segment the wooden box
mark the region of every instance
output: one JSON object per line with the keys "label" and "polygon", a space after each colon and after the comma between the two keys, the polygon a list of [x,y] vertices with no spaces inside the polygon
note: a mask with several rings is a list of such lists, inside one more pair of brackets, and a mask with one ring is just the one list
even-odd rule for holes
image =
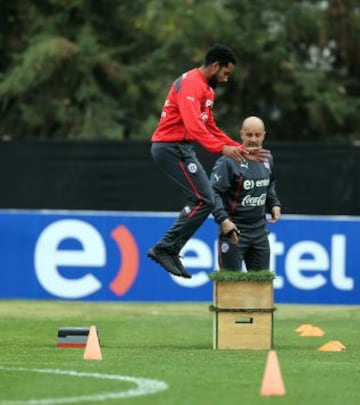
{"label": "wooden box", "polygon": [[230,282],[222,281],[215,281],[214,286],[214,338],[213,336],[214,349],[260,349],[267,350],[273,348],[273,312],[275,309],[273,303],[273,281],[260,282],[246,281],[234,281]]}
{"label": "wooden box", "polygon": [[256,281],[235,281],[231,282],[221,281],[216,281],[214,284],[214,302],[215,306],[222,308],[273,308],[273,282],[271,281],[260,282]]}

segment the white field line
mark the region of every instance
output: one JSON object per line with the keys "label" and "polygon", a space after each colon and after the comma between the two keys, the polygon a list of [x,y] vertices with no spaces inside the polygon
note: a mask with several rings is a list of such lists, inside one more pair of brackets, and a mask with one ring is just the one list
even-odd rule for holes
{"label": "white field line", "polygon": [[64,375],[75,377],[82,377],[100,379],[116,380],[134,383],[137,387],[126,391],[112,392],[108,392],[90,395],[56,398],[51,398],[22,400],[0,401],[0,405],[44,405],[65,404],[94,401],[100,401],[127,398],[153,394],[168,389],[168,385],[164,381],[143,378],[118,375],[80,372],[70,370],[48,369],[32,369],[20,368],[4,367],[0,366],[0,370],[51,374]]}

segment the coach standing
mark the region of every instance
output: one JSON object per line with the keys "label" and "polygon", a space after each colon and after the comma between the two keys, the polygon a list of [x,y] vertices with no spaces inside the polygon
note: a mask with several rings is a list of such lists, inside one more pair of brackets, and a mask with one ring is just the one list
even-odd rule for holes
{"label": "coach standing", "polygon": [[[266,224],[266,213],[270,214],[269,222],[274,223],[281,218],[281,205],[276,192],[275,179],[273,168],[273,159],[270,155],[264,162],[254,162],[246,160],[239,163],[225,157],[221,157],[216,161],[211,174],[211,181],[215,194],[215,202],[214,217],[220,228],[219,247],[219,265],[222,270],[240,271],[244,261],[248,271],[269,270],[270,258],[270,249]],[[262,146],[266,134],[264,123],[260,118],[252,116],[244,120],[240,134],[243,144],[248,147]],[[231,232],[232,228],[240,231],[240,235],[236,232]]]}
{"label": "coach standing", "polygon": [[166,271],[180,277],[191,278],[190,274],[184,268],[179,257],[179,252],[185,244],[203,223],[214,208],[214,194],[208,176],[196,156],[192,143],[196,142],[211,153],[220,153],[239,162],[245,158],[249,160],[263,161],[268,152],[261,148],[247,148],[234,141],[216,126],[213,114],[213,107],[215,95],[214,90],[217,84],[227,82],[235,66],[237,59],[233,51],[225,45],[215,45],[206,53],[203,65],[193,69],[181,75],[173,84],[166,99],[158,126],[152,137],[152,146],[151,151],[153,159],[169,178],[176,183],[187,198],[187,203],[172,226],[157,244],[148,251],[148,256],[163,267]]}

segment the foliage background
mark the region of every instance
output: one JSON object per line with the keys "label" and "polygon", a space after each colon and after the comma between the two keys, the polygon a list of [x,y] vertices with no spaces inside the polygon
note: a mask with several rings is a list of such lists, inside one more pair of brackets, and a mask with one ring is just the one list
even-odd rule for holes
{"label": "foliage background", "polygon": [[173,80],[186,70],[201,64],[205,51],[216,42],[226,43],[234,49],[241,60],[228,86],[217,90],[218,98],[215,109],[218,124],[233,137],[237,135],[241,121],[247,115],[259,115],[265,120],[271,140],[337,142],[358,144],[360,140],[360,86],[358,75],[360,68],[360,6],[357,0],[302,1],[274,0],[239,1],[235,0],[34,0],[30,2],[24,0],[0,1],[0,138],[5,139],[90,139],[103,140],[148,139],[155,128],[164,99]]}

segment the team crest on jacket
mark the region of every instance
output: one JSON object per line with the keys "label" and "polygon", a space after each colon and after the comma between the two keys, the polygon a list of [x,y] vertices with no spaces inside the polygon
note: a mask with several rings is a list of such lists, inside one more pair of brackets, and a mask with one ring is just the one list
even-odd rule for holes
{"label": "team crest on jacket", "polygon": [[187,167],[188,171],[193,174],[197,172],[198,168],[196,164],[194,163],[189,163]]}
{"label": "team crest on jacket", "polygon": [[220,248],[222,253],[227,253],[229,251],[230,247],[228,242],[222,242]]}

